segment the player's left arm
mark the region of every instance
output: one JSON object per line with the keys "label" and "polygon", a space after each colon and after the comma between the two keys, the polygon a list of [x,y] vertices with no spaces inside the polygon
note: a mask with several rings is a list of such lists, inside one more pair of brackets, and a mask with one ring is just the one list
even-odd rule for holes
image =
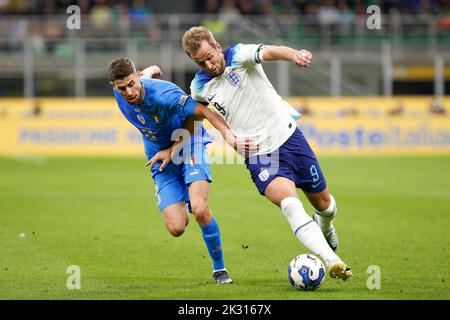
{"label": "player's left arm", "polygon": [[271,61],[280,60],[293,62],[295,64],[300,67],[308,67],[312,60],[313,56],[311,52],[307,50],[301,49],[303,50],[296,50],[292,48],[285,46],[266,45],[259,54],[260,54],[260,61]]}
{"label": "player's left arm", "polygon": [[154,165],[159,161],[163,161],[162,162],[159,168],[159,171],[163,171],[166,166],[174,157],[181,149],[186,142],[190,141],[190,137],[194,136],[195,130],[195,121],[194,117],[187,117],[183,125],[182,129],[186,130],[190,133],[187,135],[188,139],[185,139],[186,136],[180,135],[169,148],[160,151],[155,154],[146,164],[146,166],[149,166],[150,171]]}

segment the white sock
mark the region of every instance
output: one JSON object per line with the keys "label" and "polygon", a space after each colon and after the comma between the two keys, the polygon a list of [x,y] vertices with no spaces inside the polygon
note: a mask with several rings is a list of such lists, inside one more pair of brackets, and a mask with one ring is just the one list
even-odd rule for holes
{"label": "white sock", "polygon": [[321,212],[314,209],[314,211],[318,217],[317,221],[320,227],[323,232],[327,232],[331,228],[333,227],[332,221],[334,218],[337,212],[337,208],[336,203],[334,198],[331,194],[330,197],[330,206],[325,210]]}
{"label": "white sock", "polygon": [[326,241],[320,228],[316,222],[306,213],[302,204],[298,198],[294,197],[287,197],[281,201],[281,209],[298,239],[310,250],[324,260],[327,266],[330,264],[340,260],[340,258],[335,254]]}

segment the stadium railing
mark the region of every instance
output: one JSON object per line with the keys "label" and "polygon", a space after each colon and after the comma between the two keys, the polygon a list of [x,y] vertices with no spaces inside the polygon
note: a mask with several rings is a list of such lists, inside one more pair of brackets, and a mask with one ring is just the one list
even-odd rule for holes
{"label": "stadium railing", "polygon": [[[295,84],[306,76],[281,64],[267,67],[268,71],[276,80],[277,89],[284,95],[345,95],[392,94],[392,79],[395,64],[421,63],[435,66],[437,76],[443,74],[446,62],[450,60],[450,29],[443,16],[382,15],[380,30],[369,30],[366,25],[368,16],[356,16],[353,24],[328,25],[319,23],[316,16],[287,16],[277,15],[255,16],[242,16],[237,20],[221,20],[218,15],[164,14],[143,16],[139,21],[132,21],[126,16],[111,16],[110,20],[100,20],[88,15],[81,15],[80,29],[70,30],[66,23],[70,15],[48,16],[5,16],[0,20],[0,63],[2,87],[0,95],[24,95],[30,97],[46,91],[45,87],[51,79],[58,79],[60,87],[58,95],[89,96],[110,94],[90,85],[90,81],[105,79],[105,69],[108,63],[117,56],[128,55],[140,65],[159,64],[164,68],[167,79],[175,81],[183,88],[188,88],[189,74],[195,72],[195,67],[181,50],[181,38],[185,30],[193,25],[204,24],[211,28],[223,45],[240,42],[284,44],[299,48],[308,48],[316,54],[316,62],[308,76],[314,79],[301,88]],[[360,68],[372,71],[372,78],[383,78],[383,84],[370,83],[370,78],[361,81],[361,75],[351,74],[355,70]],[[443,76],[436,78],[435,93],[443,94]],[[14,82],[14,88],[9,88],[6,80]]]}

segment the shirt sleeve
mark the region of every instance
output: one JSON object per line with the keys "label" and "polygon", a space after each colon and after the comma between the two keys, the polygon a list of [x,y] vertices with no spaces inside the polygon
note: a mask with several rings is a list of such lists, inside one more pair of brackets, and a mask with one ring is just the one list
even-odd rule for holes
{"label": "shirt sleeve", "polygon": [[195,84],[194,81],[191,84],[190,91],[191,89],[191,97],[197,101],[208,103],[207,99],[204,99],[206,98],[202,96],[201,88],[200,90]]}
{"label": "shirt sleeve", "polygon": [[244,65],[249,63],[256,64],[262,62],[262,50],[266,47],[262,44],[239,44],[234,47],[232,62],[233,65]]}
{"label": "shirt sleeve", "polygon": [[154,100],[157,105],[161,107],[169,109],[169,112],[173,112],[186,117],[194,115],[194,113],[197,103],[198,102],[187,94],[176,85],[170,82],[160,80],[155,87]]}

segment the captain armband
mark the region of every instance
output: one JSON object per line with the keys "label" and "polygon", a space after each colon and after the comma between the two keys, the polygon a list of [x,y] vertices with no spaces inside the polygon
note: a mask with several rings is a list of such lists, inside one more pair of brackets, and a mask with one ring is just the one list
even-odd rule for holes
{"label": "captain armband", "polygon": [[263,53],[265,46],[266,45],[260,44],[255,54],[255,61],[258,63],[260,63],[264,61],[263,57]]}

